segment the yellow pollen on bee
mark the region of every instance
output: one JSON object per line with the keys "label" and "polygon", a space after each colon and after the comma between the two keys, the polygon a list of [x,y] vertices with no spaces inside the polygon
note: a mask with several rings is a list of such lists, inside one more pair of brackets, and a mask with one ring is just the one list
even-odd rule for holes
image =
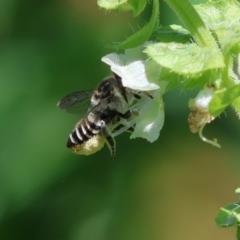
{"label": "yellow pollen on bee", "polygon": [[77,154],[82,155],[89,155],[93,154],[98,151],[102,149],[105,143],[105,137],[97,135],[96,135],[85,142],[81,144],[75,145],[72,147],[71,148],[72,151]]}

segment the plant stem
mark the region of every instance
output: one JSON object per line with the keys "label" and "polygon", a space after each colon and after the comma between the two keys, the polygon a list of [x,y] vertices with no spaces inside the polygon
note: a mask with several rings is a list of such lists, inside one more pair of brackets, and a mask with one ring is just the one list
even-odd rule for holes
{"label": "plant stem", "polygon": [[181,20],[185,25],[192,35],[197,43],[200,47],[207,47],[205,46],[211,47],[218,48],[218,46],[210,31],[208,30],[203,21],[191,3],[187,0],[165,0],[166,3],[170,6],[173,11],[175,11]]}

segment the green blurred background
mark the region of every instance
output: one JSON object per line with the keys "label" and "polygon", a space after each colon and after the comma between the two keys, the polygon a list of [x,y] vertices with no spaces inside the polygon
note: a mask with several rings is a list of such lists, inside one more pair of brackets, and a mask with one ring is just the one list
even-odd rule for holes
{"label": "green blurred background", "polygon": [[[198,136],[190,132],[187,121],[189,111],[187,107],[188,99],[196,95],[196,90],[185,93],[179,89],[165,96],[166,121],[159,140],[152,144],[141,140],[130,140],[127,133],[117,137],[117,154],[114,163],[109,162],[110,155],[106,146],[102,151],[87,157],[72,154],[65,146],[69,134],[79,117],[65,113],[56,107],[58,100],[68,93],[76,90],[93,89],[109,72],[109,68],[100,61],[101,57],[111,52],[104,46],[110,43],[123,40],[147,21],[151,13],[150,7],[139,17],[135,19],[128,13],[110,13],[98,8],[96,1],[66,0],[0,0],[0,127],[1,131],[0,172],[0,239],[5,240],[83,240],[181,240],[192,239],[196,240],[235,239],[235,230],[222,230],[215,226],[214,219],[220,207],[230,202],[238,200],[234,192],[240,185],[240,123],[231,109],[205,129],[204,134],[210,138],[217,138],[223,148],[218,149],[201,141]],[[166,4],[161,4],[161,21],[163,25],[177,23],[177,19]]]}

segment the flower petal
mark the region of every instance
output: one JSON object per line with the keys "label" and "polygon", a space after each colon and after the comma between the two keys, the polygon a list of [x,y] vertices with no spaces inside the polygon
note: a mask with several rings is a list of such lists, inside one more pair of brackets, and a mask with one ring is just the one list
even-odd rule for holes
{"label": "flower petal", "polygon": [[[144,91],[150,91],[154,90],[159,89],[159,86],[155,83],[153,82],[157,82],[160,74],[161,68],[159,67],[155,68],[155,63],[152,61],[137,61],[131,62],[127,64],[126,61],[126,56],[124,55],[119,55],[115,53],[112,53],[102,58],[102,61],[106,63],[111,66],[111,70],[115,73],[122,78],[123,87],[124,86],[135,90]],[[122,62],[125,62],[126,65],[122,65]]]}
{"label": "flower petal", "polygon": [[195,100],[195,103],[196,107],[202,110],[204,110],[208,111],[210,101],[212,100],[214,93],[214,89],[212,88],[206,88],[202,90],[198,93],[198,94]]}
{"label": "flower petal", "polygon": [[145,96],[144,99],[141,99],[142,103],[138,103],[142,105],[142,108],[140,110],[139,116],[136,117],[136,124],[135,129],[130,138],[138,138],[136,137],[144,138],[150,142],[153,142],[157,140],[164,123],[164,111],[162,103],[160,97],[159,92],[161,91],[157,90],[159,91],[155,91],[155,95],[153,99],[148,98],[150,97]]}

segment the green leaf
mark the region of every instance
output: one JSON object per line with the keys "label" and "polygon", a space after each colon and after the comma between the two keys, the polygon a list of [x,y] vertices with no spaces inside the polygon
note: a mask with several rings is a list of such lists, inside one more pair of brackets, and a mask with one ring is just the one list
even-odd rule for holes
{"label": "green leaf", "polygon": [[129,0],[98,0],[97,3],[99,6],[108,10],[114,9],[118,9],[125,5],[127,5],[128,1]]}
{"label": "green leaf", "polygon": [[164,81],[168,81],[168,85],[166,86],[165,93],[174,89],[177,87],[181,86],[183,90],[187,90],[192,89],[198,87],[202,90],[207,83],[207,79],[209,79],[205,76],[208,75],[209,77],[209,73],[205,74],[203,74],[199,77],[196,79],[197,78],[186,77],[182,75],[177,74],[173,72],[166,68],[162,68],[162,70],[160,74],[160,80]]}
{"label": "green leaf", "polygon": [[238,1],[234,0],[220,0],[216,1],[210,1],[205,4],[195,5],[195,8],[208,28],[209,28],[215,37],[219,42],[222,48],[225,53],[229,51],[233,47],[240,42],[240,28],[239,24],[240,18],[240,5]]}
{"label": "green leaf", "polygon": [[144,9],[146,7],[147,1],[148,0],[98,0],[98,4],[99,6],[108,10],[110,10],[114,9],[120,11],[127,11],[132,10],[134,15],[135,16],[139,15]]}
{"label": "green leaf", "polygon": [[147,0],[132,0],[130,1],[133,8],[132,8],[134,16],[136,16],[140,14],[145,8],[147,3]]}
{"label": "green leaf", "polygon": [[233,53],[237,54],[239,53],[240,33],[240,27],[238,22],[237,24],[233,26],[233,25],[228,29],[227,36],[224,38],[220,40],[220,42],[223,52],[225,55],[231,53],[229,54]]}
{"label": "green leaf", "polygon": [[186,45],[179,43],[156,43],[154,44],[149,44],[146,49],[145,52],[160,65],[167,68],[176,73],[187,76],[199,76],[203,72],[211,69],[224,68],[224,63],[222,55],[217,49],[209,47],[200,48],[194,43]]}
{"label": "green leaf", "polygon": [[232,106],[234,109],[238,117],[240,118],[240,97],[238,97],[232,101]]}
{"label": "green leaf", "polygon": [[165,90],[165,93],[172,90],[180,85],[183,80],[183,77],[180,76],[174,73],[169,71],[169,69],[163,68],[162,69],[160,75],[160,80],[163,81],[168,81],[168,83]]}
{"label": "green leaf", "polygon": [[[238,1],[234,0],[220,0],[216,1],[209,1],[205,4],[194,5],[195,8],[202,19],[209,28],[217,33],[218,36],[222,38],[225,34],[227,30],[231,25],[235,25],[236,23],[240,21],[240,15],[239,13],[240,9],[240,5]],[[229,24],[228,26],[225,24]]]}
{"label": "green leaf", "polygon": [[106,46],[115,50],[124,50],[129,48],[133,48],[141,45],[147,41],[150,37],[158,25],[159,21],[159,0],[153,0],[153,10],[152,15],[149,22],[142,28],[137,32],[132,35],[124,41],[120,43],[110,44],[112,45]]}
{"label": "green leaf", "polygon": [[211,79],[214,79],[210,77],[211,75],[209,71],[206,71],[198,77],[197,78],[191,77],[185,77],[184,81],[182,81],[183,85],[183,90],[187,90],[195,88],[204,89],[207,84],[211,83]]}
{"label": "green leaf", "polygon": [[219,48],[217,44],[217,42],[212,35],[212,34],[204,23],[197,11],[189,0],[183,0],[179,1],[175,0],[165,0],[165,1],[170,7],[179,17],[186,27],[190,32],[198,46],[203,47],[210,47],[218,49]]}
{"label": "green leaf", "polygon": [[160,27],[154,32],[154,36],[159,40],[162,42],[174,42],[183,43],[192,42],[194,41],[189,31],[185,29],[181,26],[177,25],[171,25],[164,27]]}
{"label": "green leaf", "polygon": [[217,116],[221,114],[224,110],[225,108],[231,104],[232,104],[233,100],[240,96],[240,84],[239,84],[226,89],[222,89],[218,91],[215,92],[214,96],[209,105],[209,111],[211,115],[216,117]]}
{"label": "green leaf", "polygon": [[[238,207],[236,207],[233,211],[233,213],[239,224],[240,222],[240,206]],[[239,203],[238,204],[239,206]]]}
{"label": "green leaf", "polygon": [[235,215],[235,213],[240,211],[240,205],[239,207],[240,202],[236,202],[238,203],[232,203],[225,206],[221,208],[215,220],[217,226],[222,227],[226,227],[235,226],[239,223]]}

